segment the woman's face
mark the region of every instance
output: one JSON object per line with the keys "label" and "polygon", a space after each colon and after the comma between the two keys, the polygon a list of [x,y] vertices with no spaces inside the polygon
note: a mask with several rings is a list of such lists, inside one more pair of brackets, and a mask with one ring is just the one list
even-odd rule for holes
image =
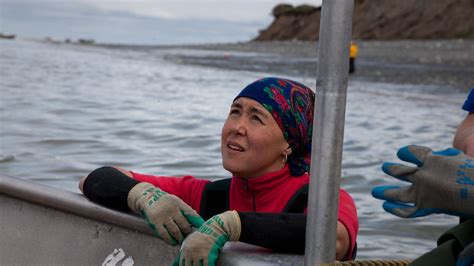
{"label": "woman's face", "polygon": [[244,178],[248,178],[257,177],[268,173],[277,171],[283,168],[284,164],[283,160],[285,151],[288,154],[288,145],[278,125],[270,113],[258,102],[249,98],[239,97],[232,105],[228,116],[222,130],[221,139],[221,150],[223,162],[223,167],[235,175]]}

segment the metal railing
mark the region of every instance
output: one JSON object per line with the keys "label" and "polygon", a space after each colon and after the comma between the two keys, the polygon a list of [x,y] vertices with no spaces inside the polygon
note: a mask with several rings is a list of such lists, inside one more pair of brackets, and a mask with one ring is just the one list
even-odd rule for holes
{"label": "metal railing", "polygon": [[336,247],[337,219],[344,129],[349,60],[349,53],[352,25],[353,0],[323,0],[320,27],[315,107],[313,129],[312,155],[308,204],[308,213],[306,231],[305,266],[335,262]]}

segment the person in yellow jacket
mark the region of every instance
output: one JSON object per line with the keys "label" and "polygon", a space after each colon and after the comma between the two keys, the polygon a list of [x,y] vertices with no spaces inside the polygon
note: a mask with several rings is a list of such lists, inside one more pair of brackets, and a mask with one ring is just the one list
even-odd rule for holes
{"label": "person in yellow jacket", "polygon": [[357,44],[351,41],[350,52],[350,60],[349,69],[349,73],[354,73],[355,71],[355,60],[358,54],[358,49],[359,51]]}

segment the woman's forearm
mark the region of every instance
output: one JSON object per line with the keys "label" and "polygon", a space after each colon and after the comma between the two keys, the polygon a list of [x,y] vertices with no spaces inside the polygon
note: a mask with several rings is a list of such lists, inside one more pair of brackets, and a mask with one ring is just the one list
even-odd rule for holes
{"label": "woman's forearm", "polygon": [[[279,252],[284,252],[300,254],[304,254],[305,248],[306,220],[306,215],[302,214],[284,213],[279,214],[275,213],[254,213],[256,212],[247,213],[239,212],[241,223],[241,233],[239,241],[254,245],[260,246],[266,248]],[[336,259],[340,260],[344,259],[348,251],[350,245],[350,241],[348,232],[343,224],[338,222],[337,230]]]}
{"label": "woman's forearm", "polygon": [[288,214],[266,213],[254,213],[256,212],[243,213],[239,212],[242,227],[239,241],[271,249],[275,251],[302,254],[304,253],[305,241],[306,216],[303,214]]}
{"label": "woman's forearm", "polygon": [[92,201],[114,209],[123,210],[129,210],[127,202],[128,194],[133,187],[139,183],[126,173],[127,171],[120,169],[106,166],[97,169],[90,173],[87,177],[82,180],[82,190],[85,196]]}

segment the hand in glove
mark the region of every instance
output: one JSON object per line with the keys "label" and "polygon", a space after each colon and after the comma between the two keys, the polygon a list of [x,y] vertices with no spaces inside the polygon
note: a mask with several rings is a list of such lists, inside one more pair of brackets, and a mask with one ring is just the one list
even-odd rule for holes
{"label": "hand in glove", "polygon": [[215,265],[220,252],[227,241],[238,241],[241,231],[240,217],[236,211],[228,211],[212,217],[208,220],[197,230],[188,236],[184,241],[182,245],[178,256],[173,263],[174,266],[202,265],[206,266],[211,265]]}
{"label": "hand in glove", "polygon": [[414,163],[417,167],[408,166],[400,164],[385,162],[381,169],[387,174],[404,181],[410,182],[412,185],[403,187],[397,186],[384,186],[376,187],[371,191],[374,197],[385,201],[383,207],[386,211],[398,216],[406,218],[411,218],[425,216],[434,213],[443,213],[461,216],[469,216],[474,217],[474,158],[470,158],[460,151],[452,148],[437,152],[433,152],[430,148],[412,145],[401,148],[396,155],[403,161]]}
{"label": "hand in glove", "polygon": [[169,244],[174,245],[182,242],[185,236],[191,232],[191,226],[199,228],[205,221],[198,215],[196,211],[176,196],[171,195],[148,183],[143,182],[134,186],[130,191],[127,198],[128,205],[131,210],[142,215],[146,220],[149,226],[155,234]]}

